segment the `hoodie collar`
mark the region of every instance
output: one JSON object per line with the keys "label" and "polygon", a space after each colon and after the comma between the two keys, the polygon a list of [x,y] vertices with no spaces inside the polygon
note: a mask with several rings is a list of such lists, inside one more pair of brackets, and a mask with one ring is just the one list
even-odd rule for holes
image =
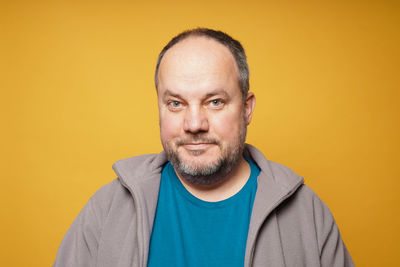
{"label": "hoodie collar", "polygon": [[[263,195],[269,196],[276,195],[286,194],[296,190],[304,181],[303,178],[294,173],[292,170],[279,164],[268,161],[260,151],[252,145],[246,144],[244,154],[245,156],[250,158],[260,167],[261,171],[258,180],[258,187],[263,191]],[[126,186],[132,189],[137,187],[141,184],[151,180],[156,177],[160,178],[162,169],[168,161],[165,151],[160,152],[162,153],[156,154],[143,155],[120,160],[113,164],[113,168],[121,182]]]}

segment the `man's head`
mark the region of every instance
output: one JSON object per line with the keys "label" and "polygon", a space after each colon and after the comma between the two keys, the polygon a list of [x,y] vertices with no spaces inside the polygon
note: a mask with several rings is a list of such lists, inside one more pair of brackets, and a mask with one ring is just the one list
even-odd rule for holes
{"label": "man's head", "polygon": [[155,87],[158,88],[158,76],[159,66],[166,52],[172,47],[176,44],[185,39],[191,37],[205,37],[214,40],[227,47],[230,51],[235,59],[238,70],[238,80],[240,88],[242,92],[244,100],[249,89],[249,70],[246,55],[243,47],[240,42],[234,39],[226,33],[206,28],[195,28],[197,29],[188,30],[183,32],[172,38],[170,42],[166,45],[160,53],[157,61],[155,73]]}
{"label": "man's head", "polygon": [[[160,121],[161,141],[169,159],[180,176],[190,183],[195,184],[214,184],[227,177],[238,164],[242,156],[246,134],[246,129],[251,119],[255,101],[254,95],[248,91],[248,79],[246,83],[247,87],[242,87],[239,68],[237,60],[229,47],[218,39],[202,34],[196,34],[190,35],[190,32],[184,32],[185,38],[175,37],[163,50],[157,63],[156,80]],[[228,36],[223,39],[228,39],[239,45],[245,58],[243,49],[238,42]],[[226,35],[212,30],[198,29],[194,31],[206,31]],[[171,44],[174,40],[178,40]]]}

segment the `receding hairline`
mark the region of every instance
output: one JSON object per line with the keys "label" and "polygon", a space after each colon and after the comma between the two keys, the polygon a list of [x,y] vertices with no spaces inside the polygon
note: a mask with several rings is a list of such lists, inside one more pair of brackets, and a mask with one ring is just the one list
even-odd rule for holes
{"label": "receding hairline", "polygon": [[234,59],[237,72],[237,76],[240,89],[244,100],[249,90],[249,69],[246,54],[244,49],[240,42],[232,37],[228,34],[222,31],[205,28],[201,28],[190,29],[180,33],[171,39],[167,44],[161,51],[157,59],[155,78],[155,86],[157,90],[158,85],[158,81],[159,67],[162,60],[167,51],[173,47],[177,44],[189,38],[200,37],[205,37],[205,39],[209,39],[221,44],[227,48]]}
{"label": "receding hairline", "polygon": [[[229,57],[229,61],[232,61],[228,64],[232,63],[234,67],[236,74],[236,75],[239,80],[239,68],[236,61],[234,56],[228,47],[213,38],[208,36],[199,35],[195,35],[191,36],[188,36],[185,38],[176,43],[167,50],[165,52],[163,55],[162,59],[160,61],[158,68],[157,76],[159,78],[162,62],[165,61],[164,57],[171,57],[170,53],[179,54],[176,49],[183,49],[176,46],[183,45],[185,45],[182,43],[189,42],[192,40],[199,39],[210,41],[216,44],[222,48],[222,50],[218,52],[219,56],[223,57],[227,56]],[[192,43],[196,44],[196,41]],[[206,51],[205,54],[209,54]],[[223,52],[221,54],[221,51],[225,51]]]}

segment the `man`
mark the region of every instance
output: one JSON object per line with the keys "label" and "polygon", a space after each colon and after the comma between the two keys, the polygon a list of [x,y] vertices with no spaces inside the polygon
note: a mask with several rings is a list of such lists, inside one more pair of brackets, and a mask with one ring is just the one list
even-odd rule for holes
{"label": "man", "polygon": [[249,91],[249,73],[245,53],[239,42],[222,32],[201,28],[184,32],[171,40],[161,52],[157,63],[155,81],[157,87],[161,140],[165,151],[155,155],[144,155],[119,161],[113,166],[118,178],[98,191],[85,206],[63,239],[54,266],[354,266],[330,211],[311,190],[303,184],[303,179],[284,166],[269,161],[254,147],[245,144],[247,126],[250,122],[255,105],[255,95]]}

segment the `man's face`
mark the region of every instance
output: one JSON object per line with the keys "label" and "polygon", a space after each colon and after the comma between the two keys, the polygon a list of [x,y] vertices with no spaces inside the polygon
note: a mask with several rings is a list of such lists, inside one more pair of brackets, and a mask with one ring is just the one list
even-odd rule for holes
{"label": "man's face", "polygon": [[250,92],[244,102],[238,82],[238,72],[234,58],[228,48],[213,40],[202,37],[189,37],[175,45],[167,51],[161,62],[158,75],[158,98],[161,140],[169,159],[180,176],[195,184],[211,184],[217,182],[229,174],[241,159],[246,135],[246,128],[250,120],[254,105],[254,97]]}

